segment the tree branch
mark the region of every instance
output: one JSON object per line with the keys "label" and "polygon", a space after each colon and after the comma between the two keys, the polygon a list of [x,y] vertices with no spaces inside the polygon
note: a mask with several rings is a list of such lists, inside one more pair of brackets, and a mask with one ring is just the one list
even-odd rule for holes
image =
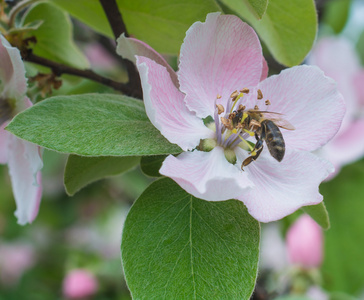
{"label": "tree branch", "polygon": [[[115,39],[116,40],[123,32],[127,36],[129,36],[127,32],[126,27],[123,21],[122,16],[117,5],[116,0],[99,0],[102,6],[106,16],[112,29]],[[142,90],[139,75],[135,66],[131,61],[122,58],[122,61],[126,68],[128,75],[129,80],[128,84],[130,88],[134,89],[136,94],[142,95]]]}
{"label": "tree branch", "polygon": [[49,67],[56,76],[60,76],[64,74],[74,75],[92,80],[113,88],[114,89],[121,92],[126,95],[135,97],[140,98],[142,97],[141,91],[134,88],[128,84],[117,82],[111,79],[102,76],[96,73],[89,69],[82,70],[61,64],[38,56],[29,51],[29,52],[23,55],[23,59],[26,61],[35,63],[44,66]]}
{"label": "tree branch", "polygon": [[127,32],[126,27],[123,21],[122,16],[115,0],[100,0],[100,4],[101,4],[106,15],[116,40],[123,32],[127,37],[129,36]]}

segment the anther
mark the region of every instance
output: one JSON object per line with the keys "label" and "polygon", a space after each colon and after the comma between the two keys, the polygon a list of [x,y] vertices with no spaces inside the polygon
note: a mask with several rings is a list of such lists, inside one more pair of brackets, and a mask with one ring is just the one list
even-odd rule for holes
{"label": "anther", "polygon": [[249,89],[248,88],[244,88],[239,91],[242,93],[248,94],[249,93]]}
{"label": "anther", "polygon": [[254,108],[254,110],[259,110],[259,109],[258,105],[255,105]]}
{"label": "anther", "polygon": [[245,110],[246,106],[245,106],[241,104],[240,104],[238,108],[238,111],[242,111]]}
{"label": "anther", "polygon": [[260,89],[258,89],[257,92],[257,99],[259,100],[263,98],[263,95]]}
{"label": "anther", "polygon": [[221,117],[221,120],[220,118],[222,124],[229,130],[232,130],[233,128],[233,126],[231,120],[227,119],[223,117]]}
{"label": "anther", "polygon": [[224,108],[223,105],[219,104],[216,105],[216,106],[218,110],[218,114],[220,114],[224,112]]}
{"label": "anther", "polygon": [[234,99],[233,100],[234,102],[235,99],[239,94],[237,90],[235,90],[230,96],[230,98]]}
{"label": "anther", "polygon": [[267,106],[272,104],[271,103],[269,100],[266,100],[265,102],[265,106],[266,104]]}
{"label": "anther", "polygon": [[216,98],[219,99],[221,99],[223,97],[219,94],[217,94]]}

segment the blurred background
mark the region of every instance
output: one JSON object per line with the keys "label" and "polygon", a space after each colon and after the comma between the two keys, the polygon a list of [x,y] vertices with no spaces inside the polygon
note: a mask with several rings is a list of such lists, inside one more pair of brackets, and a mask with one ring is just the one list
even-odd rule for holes
{"label": "blurred background", "polygon": [[[278,222],[263,225],[261,264],[254,299],[364,299],[364,131],[350,125],[363,118],[364,96],[364,0],[321,0],[316,2],[320,24],[316,43],[305,63],[319,65],[327,75],[334,78],[350,103],[352,114],[340,139],[322,151],[321,155],[330,158],[339,170],[331,179],[321,185],[320,189],[330,216],[331,228],[323,232],[309,221],[300,219],[303,212],[298,212]],[[123,222],[132,203],[154,179],[143,174],[139,167],[117,176],[101,180],[86,187],[71,197],[64,192],[63,173],[67,156],[46,150],[44,154],[43,184],[44,190],[39,215],[31,225],[19,226],[14,215],[15,207],[6,166],[0,166],[0,300],[97,299],[131,299],[123,277],[120,255],[120,244]],[[126,76],[114,51],[113,41],[99,35],[81,23],[73,21],[75,39],[97,72],[119,80]],[[63,80],[62,87],[52,94],[74,94],[86,92],[111,92],[108,88],[85,79],[73,80]],[[265,54],[271,74],[279,73],[284,67],[278,64],[266,49]],[[30,83],[29,94],[34,99],[41,99],[44,93],[40,87]],[[172,65],[176,67],[176,57],[167,57]],[[302,232],[299,228],[299,222],[307,222]],[[34,72],[31,65],[27,65],[28,75]],[[296,248],[300,242],[311,247]],[[301,241],[294,240],[297,235],[301,237]]]}

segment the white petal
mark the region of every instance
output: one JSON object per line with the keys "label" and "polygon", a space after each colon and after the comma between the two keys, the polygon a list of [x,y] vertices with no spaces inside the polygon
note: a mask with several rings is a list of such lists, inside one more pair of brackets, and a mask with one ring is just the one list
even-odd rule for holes
{"label": "white petal", "polygon": [[203,121],[192,112],[188,110],[184,102],[184,94],[180,92],[172,82],[171,78],[165,67],[146,57],[137,57],[137,67],[139,71],[142,85],[144,102],[147,114],[150,120],[157,129],[172,143],[179,145],[183,150],[194,149],[200,143],[200,139],[210,138],[214,137],[214,133],[204,125]]}
{"label": "white petal", "polygon": [[320,158],[315,155],[308,152],[295,150],[286,150],[286,154],[281,162],[277,162],[267,151],[263,151],[259,158],[243,169],[249,174],[249,179],[254,183],[255,187],[246,191],[238,197],[247,207],[250,214],[260,222],[269,222],[278,220],[292,213],[303,206],[318,204],[323,198],[318,189],[319,185],[328,175],[334,171],[333,166],[327,161]]}
{"label": "white petal", "polygon": [[9,147],[9,155],[8,160],[9,172],[11,177],[13,192],[17,207],[15,214],[18,219],[18,223],[22,225],[33,222],[38,212],[41,196],[41,176],[39,172],[43,165],[40,152],[40,148],[38,146],[17,138],[10,134]]}
{"label": "white petal", "polygon": [[198,198],[213,201],[221,201],[235,198],[244,191],[249,189],[253,184],[248,178],[246,173],[242,172],[238,167],[229,163],[224,156],[224,149],[220,147],[215,147],[212,151],[208,152],[197,151],[189,152],[185,152],[176,157],[171,155],[167,157],[162,166],[160,173],[165,176],[170,177],[189,193]]}

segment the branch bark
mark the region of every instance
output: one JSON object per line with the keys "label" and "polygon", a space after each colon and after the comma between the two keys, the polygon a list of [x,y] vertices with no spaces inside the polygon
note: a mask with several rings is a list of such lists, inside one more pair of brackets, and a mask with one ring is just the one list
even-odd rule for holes
{"label": "branch bark", "polygon": [[118,82],[108,78],[102,76],[96,73],[89,69],[82,70],[61,64],[33,54],[30,50],[27,54],[23,55],[23,60],[31,62],[44,66],[49,67],[56,76],[60,76],[64,74],[74,75],[92,80],[113,88],[114,89],[121,92],[126,95],[131,96],[138,98],[142,97],[141,91],[134,88],[128,84]]}
{"label": "branch bark", "polygon": [[[115,39],[115,40],[123,33],[125,33],[125,36],[129,36],[121,14],[117,5],[116,0],[99,0],[102,6],[106,16],[112,29]],[[128,84],[130,88],[135,90],[135,94],[142,95],[142,90],[139,75],[135,66],[131,61],[122,58],[122,62],[126,68],[128,75],[129,80]]]}

